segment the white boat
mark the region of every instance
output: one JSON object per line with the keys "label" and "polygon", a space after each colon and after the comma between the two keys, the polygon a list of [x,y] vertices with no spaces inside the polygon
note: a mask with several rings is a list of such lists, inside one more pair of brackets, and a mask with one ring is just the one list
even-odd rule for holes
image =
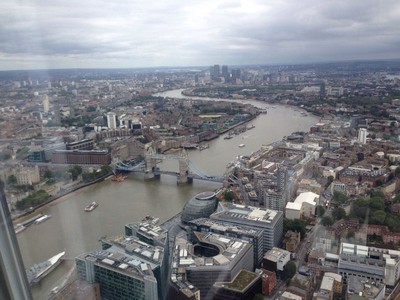
{"label": "white boat", "polygon": [[240,144],[238,147],[242,148],[245,147],[245,144]]}
{"label": "white boat", "polygon": [[27,228],[23,225],[21,224],[16,224],[14,227],[15,233],[17,234],[21,232]]}
{"label": "white boat", "polygon": [[47,220],[52,216],[49,215],[43,215],[43,216],[39,218],[34,221],[34,224],[39,224]]}
{"label": "white boat", "polygon": [[43,262],[34,265],[28,269],[26,270],[29,283],[32,285],[39,283],[40,280],[51,272],[57,266],[58,266],[61,261],[61,258],[65,255],[65,251],[64,251],[60,253]]}
{"label": "white boat", "polygon": [[92,203],[86,206],[84,210],[87,212],[90,212],[94,210],[98,205],[96,202],[92,202]]}

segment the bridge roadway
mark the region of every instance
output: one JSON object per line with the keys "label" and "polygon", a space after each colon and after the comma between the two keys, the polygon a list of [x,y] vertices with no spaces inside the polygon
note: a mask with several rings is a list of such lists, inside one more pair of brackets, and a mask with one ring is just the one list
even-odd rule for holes
{"label": "bridge roadway", "polygon": [[[144,163],[143,161],[134,166],[122,163],[117,163],[114,168],[118,171],[128,172],[145,173],[146,168]],[[205,174],[204,172],[198,171],[198,172],[202,174],[198,174],[192,170],[189,171],[193,171],[187,174],[188,178],[206,181],[219,182],[223,183],[224,177],[222,176],[217,176]],[[154,170],[155,175],[170,175],[175,176],[179,178],[180,176],[180,172],[161,170],[157,168],[157,169]]]}

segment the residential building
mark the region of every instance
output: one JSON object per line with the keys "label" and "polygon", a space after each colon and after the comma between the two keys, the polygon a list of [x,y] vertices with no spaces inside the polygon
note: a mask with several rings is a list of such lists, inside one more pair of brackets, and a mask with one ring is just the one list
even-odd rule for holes
{"label": "residential building", "polygon": [[115,113],[113,112],[108,112],[106,116],[107,120],[107,127],[110,129],[116,129],[117,127],[117,117]]}
{"label": "residential building", "polygon": [[360,128],[358,132],[358,142],[362,144],[366,144],[367,135],[368,133],[366,128]]}

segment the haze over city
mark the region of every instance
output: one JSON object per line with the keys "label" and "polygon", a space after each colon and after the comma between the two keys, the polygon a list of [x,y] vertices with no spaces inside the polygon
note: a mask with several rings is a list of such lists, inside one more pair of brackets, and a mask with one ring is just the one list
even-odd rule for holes
{"label": "haze over city", "polygon": [[70,68],[120,68],[166,66],[204,66],[214,61],[229,65],[299,63],[364,59],[390,59],[399,58],[400,32],[400,9],[397,1],[263,1],[259,0],[245,1],[144,1],[63,1],[38,0],[34,1],[5,1],[0,4],[0,21],[3,25],[0,29],[0,70],[25,69]]}

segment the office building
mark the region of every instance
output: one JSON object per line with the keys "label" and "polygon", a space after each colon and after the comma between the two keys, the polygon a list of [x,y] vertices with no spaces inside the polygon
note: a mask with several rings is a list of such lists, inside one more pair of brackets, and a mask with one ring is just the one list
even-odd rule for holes
{"label": "office building", "polygon": [[362,144],[366,144],[366,140],[367,136],[368,133],[366,128],[360,128],[358,132],[358,142]]}
{"label": "office building", "polygon": [[395,286],[400,278],[400,251],[391,250],[345,243],[341,243],[340,248],[338,268],[339,274],[343,276],[344,283],[347,283],[349,276],[356,276],[366,280],[377,282],[381,282],[386,285],[391,286]]}
{"label": "office building", "polygon": [[207,218],[216,210],[218,203],[216,198],[216,194],[213,192],[204,192],[198,194],[194,197],[190,199],[185,205],[182,211],[181,219],[184,224],[192,220],[200,218]]}
{"label": "office building", "polygon": [[52,157],[52,163],[59,164],[89,164],[106,165],[111,163],[111,154],[106,150],[58,150],[53,152]]}
{"label": "office building", "polygon": [[315,211],[316,207],[319,203],[319,195],[312,192],[306,192],[300,194],[295,200],[294,202],[287,202],[285,210],[285,217],[289,219],[313,218],[315,215]]}
{"label": "office building", "polygon": [[108,112],[106,116],[107,120],[107,127],[110,129],[116,129],[117,127],[117,117],[115,113],[113,112]]}
{"label": "office building", "polygon": [[263,260],[263,268],[270,271],[275,272],[284,270],[284,266],[290,261],[291,255],[289,251],[275,247],[265,253]]}
{"label": "office building", "polygon": [[283,235],[283,213],[279,211],[235,204],[227,203],[223,203],[223,210],[215,213],[210,216],[210,219],[227,223],[246,226],[255,229],[263,231],[263,251],[265,252],[276,246],[279,246]]}
{"label": "office building", "polygon": [[193,231],[197,231],[205,233],[209,233],[210,232],[220,234],[226,236],[242,239],[247,241],[253,244],[254,258],[254,267],[258,266],[261,262],[264,254],[263,247],[263,231],[259,229],[252,228],[241,225],[236,225],[232,224],[205,218],[199,218],[189,222],[188,225]]}
{"label": "office building", "polygon": [[164,247],[164,251],[168,251],[168,231],[158,225],[157,224],[159,220],[158,218],[148,216],[139,222],[130,223],[125,225],[125,236],[134,236],[140,239],[141,241],[153,246],[159,246]]}
{"label": "office building", "polygon": [[76,265],[78,277],[91,283],[97,282],[100,286],[100,293],[103,299],[118,300],[127,299],[125,300],[138,299],[152,299],[157,300],[158,296],[157,281],[149,265],[133,259],[128,256],[120,255],[106,251],[101,251],[97,252],[93,252],[76,257]]}
{"label": "office building", "polygon": [[216,282],[233,280],[238,273],[243,269],[252,270],[253,266],[253,246],[249,243],[243,240],[224,236],[212,233],[207,233],[195,232],[192,241],[188,241],[184,236],[180,236],[176,237],[172,255],[171,275],[172,289],[169,298],[188,299],[193,299],[199,297],[202,299],[213,299],[213,295],[211,288]]}
{"label": "office building", "polygon": [[162,299],[165,294],[168,272],[168,256],[163,247],[150,245],[141,241],[138,237],[127,237],[119,236],[114,238],[106,238],[101,240],[102,246],[102,250],[113,251],[128,254],[132,257],[138,260],[149,264],[157,281],[159,299]]}

